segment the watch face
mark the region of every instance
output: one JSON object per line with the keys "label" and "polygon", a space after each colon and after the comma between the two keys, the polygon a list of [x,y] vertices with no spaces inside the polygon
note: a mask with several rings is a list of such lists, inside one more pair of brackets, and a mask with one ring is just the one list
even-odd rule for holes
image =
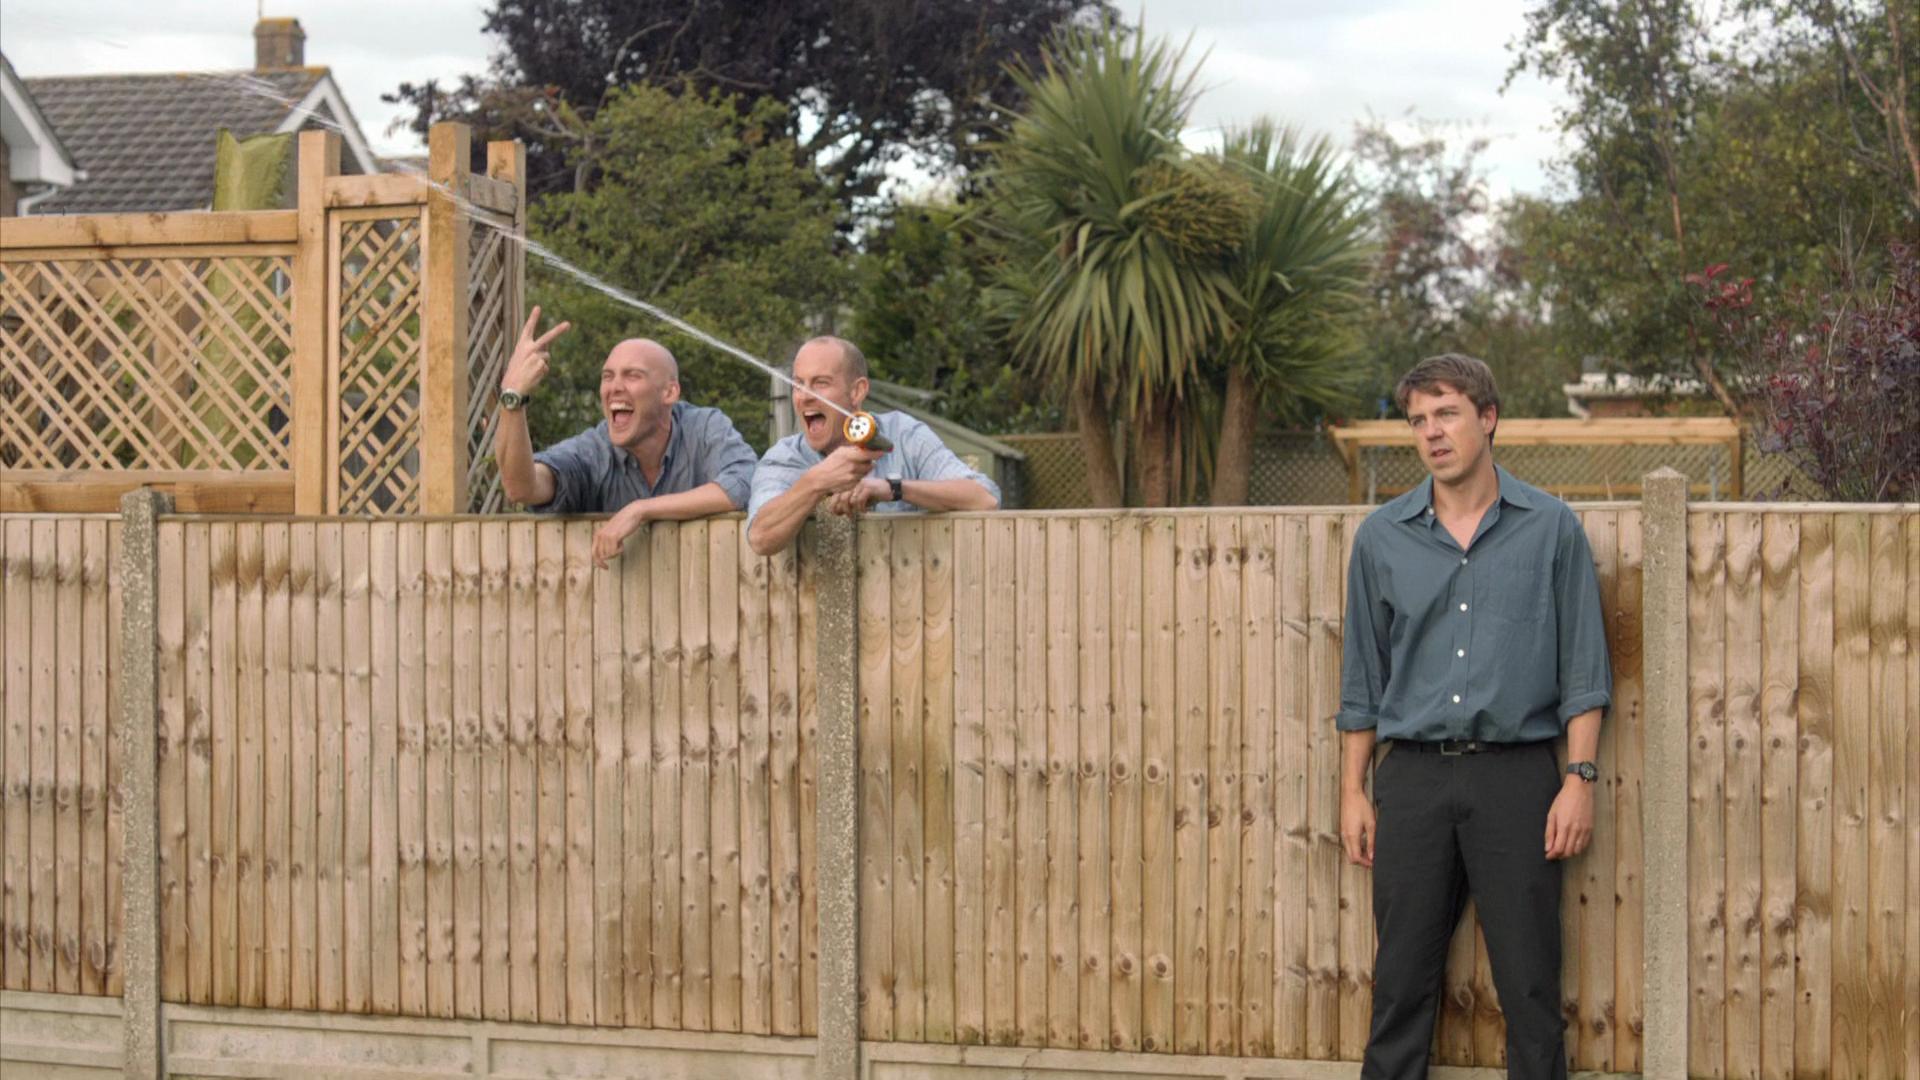
{"label": "watch face", "polygon": [[1569,772],[1588,782],[1593,782],[1597,780],[1597,768],[1593,763],[1581,762],[1569,766]]}
{"label": "watch face", "polygon": [[499,402],[502,408],[509,410],[516,410],[522,407],[526,401],[526,396],[514,390],[503,390],[499,396]]}

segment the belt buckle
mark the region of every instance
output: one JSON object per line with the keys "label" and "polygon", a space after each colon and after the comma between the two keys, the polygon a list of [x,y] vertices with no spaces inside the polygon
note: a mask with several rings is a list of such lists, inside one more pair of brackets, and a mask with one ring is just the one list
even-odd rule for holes
{"label": "belt buckle", "polygon": [[1472,754],[1477,752],[1479,746],[1475,740],[1441,740],[1439,751],[1442,756],[1463,756]]}

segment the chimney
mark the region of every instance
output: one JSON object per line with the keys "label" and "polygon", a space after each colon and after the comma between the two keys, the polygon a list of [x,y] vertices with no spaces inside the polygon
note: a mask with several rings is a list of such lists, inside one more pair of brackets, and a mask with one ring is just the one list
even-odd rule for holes
{"label": "chimney", "polygon": [[268,71],[277,69],[298,68],[304,66],[304,47],[305,35],[297,19],[290,17],[262,18],[255,26],[256,58],[255,71]]}

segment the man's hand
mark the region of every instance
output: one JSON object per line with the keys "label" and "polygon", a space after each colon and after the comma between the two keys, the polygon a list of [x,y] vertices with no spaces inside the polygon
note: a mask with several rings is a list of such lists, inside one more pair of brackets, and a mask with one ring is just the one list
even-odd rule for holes
{"label": "man's hand", "polygon": [[1593,785],[1568,775],[1548,814],[1545,835],[1545,855],[1550,860],[1560,860],[1579,854],[1585,850],[1591,841],[1594,819],[1594,798]]}
{"label": "man's hand", "polygon": [[869,476],[852,487],[836,493],[828,499],[828,511],[841,516],[856,517],[862,514],[873,505],[891,499],[891,487],[887,482]]}
{"label": "man's hand", "polygon": [[511,389],[523,395],[530,395],[547,374],[549,367],[547,345],[570,328],[570,322],[564,322],[536,338],[534,332],[537,328],[542,309],[535,305],[523,327],[502,377],[502,389]]}
{"label": "man's hand", "polygon": [[645,501],[636,500],[614,514],[596,530],[593,541],[593,557],[596,565],[602,569],[609,569],[612,561],[620,556],[625,541],[647,520]]}
{"label": "man's hand", "polygon": [[884,454],[853,445],[846,445],[835,450],[820,462],[808,470],[810,480],[817,485],[817,489],[826,494],[837,494],[854,487],[868,475],[874,465]]}
{"label": "man's hand", "polygon": [[1372,801],[1365,792],[1343,791],[1341,798],[1341,836],[1346,855],[1351,863],[1369,868],[1373,865],[1377,827],[1376,811]]}

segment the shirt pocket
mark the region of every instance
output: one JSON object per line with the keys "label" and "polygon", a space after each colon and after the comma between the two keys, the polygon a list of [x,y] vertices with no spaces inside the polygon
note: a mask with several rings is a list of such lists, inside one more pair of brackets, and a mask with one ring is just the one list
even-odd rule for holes
{"label": "shirt pocket", "polygon": [[1484,589],[1482,603],[1486,611],[1498,621],[1521,627],[1536,627],[1551,620],[1554,615],[1550,564],[1523,563],[1501,566]]}

